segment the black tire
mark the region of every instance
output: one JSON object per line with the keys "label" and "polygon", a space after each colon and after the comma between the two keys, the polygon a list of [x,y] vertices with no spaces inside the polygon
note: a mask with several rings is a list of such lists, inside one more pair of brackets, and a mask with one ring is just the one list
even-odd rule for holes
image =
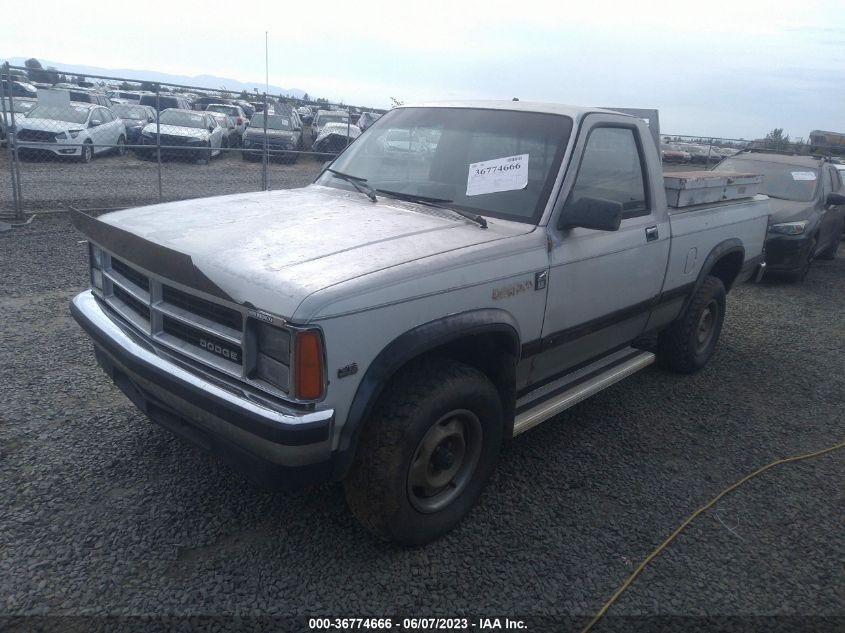
{"label": "black tire", "polygon": [[843,227],[839,227],[836,234],[832,239],[831,244],[823,251],[819,253],[818,258],[825,260],[830,260],[835,259],[838,250],[840,239],[840,235]]}
{"label": "black tire", "polygon": [[80,156],[78,159],[79,162],[87,164],[92,162],[93,158],[93,146],[91,141],[85,141],[83,144]]}
{"label": "black tire", "polygon": [[126,140],[124,136],[120,136],[117,141],[117,145],[115,149],[115,155],[123,157],[126,153]]}
{"label": "black tire", "polygon": [[209,165],[211,158],[212,150],[209,143],[207,149],[202,149],[197,152],[197,158],[196,163],[202,165]]}
{"label": "black tire", "polygon": [[805,279],[810,269],[815,258],[815,253],[817,242],[817,237],[814,237],[811,242],[807,251],[804,261],[799,269],[787,275],[788,279],[795,282],[803,282]]}
{"label": "black tire", "polygon": [[675,372],[688,374],[696,372],[705,366],[715,350],[724,320],[726,303],[726,291],[723,283],[719,278],[707,276],[691,299],[684,313],[666,330],[658,336],[657,356],[661,366]]}
{"label": "black tire", "polygon": [[402,370],[387,386],[362,434],[352,468],[344,483],[348,505],[361,524],[377,537],[407,545],[418,545],[434,540],[452,529],[471,509],[492,473],[502,441],[503,413],[498,392],[484,374],[469,366],[445,359],[431,358]]}

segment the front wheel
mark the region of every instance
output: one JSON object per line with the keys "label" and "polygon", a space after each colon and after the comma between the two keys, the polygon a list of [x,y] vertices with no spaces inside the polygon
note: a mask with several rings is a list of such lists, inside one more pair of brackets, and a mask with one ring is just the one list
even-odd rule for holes
{"label": "front wheel", "polygon": [[795,271],[787,276],[794,282],[803,282],[807,276],[812,265],[815,259],[815,254],[817,243],[817,239],[815,236],[811,241],[800,267]]}
{"label": "front wheel", "polygon": [[85,141],[82,147],[80,156],[78,160],[82,163],[91,163],[93,159],[93,147],[91,141]]}
{"label": "front wheel", "polygon": [[418,545],[434,540],[452,529],[471,509],[492,473],[502,440],[503,414],[498,392],[485,374],[464,364],[443,359],[429,359],[404,370],[388,385],[363,433],[352,468],[344,484],[348,505],[360,523],[379,538],[407,545]]}
{"label": "front wheel", "polygon": [[726,292],[723,282],[717,277],[707,276],[691,299],[683,315],[658,337],[657,357],[659,362],[664,368],[680,373],[693,373],[704,367],[714,352],[724,322],[726,303]]}
{"label": "front wheel", "polygon": [[832,237],[832,242],[827,248],[818,255],[818,259],[829,260],[835,259],[838,249],[842,230],[845,229],[845,224],[836,230],[836,235]]}
{"label": "front wheel", "polygon": [[124,156],[126,152],[126,142],[125,137],[121,135],[117,140],[117,144],[115,150],[117,156]]}
{"label": "front wheel", "polygon": [[209,143],[206,149],[199,150],[197,154],[197,164],[204,165],[209,164],[211,158],[212,150]]}

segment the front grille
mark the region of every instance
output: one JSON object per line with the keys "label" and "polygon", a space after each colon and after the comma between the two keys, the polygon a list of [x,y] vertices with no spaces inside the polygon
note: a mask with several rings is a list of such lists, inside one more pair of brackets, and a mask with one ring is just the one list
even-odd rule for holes
{"label": "front grille", "polygon": [[[121,317],[154,341],[170,349],[266,391],[277,392],[277,387],[255,379],[254,359],[249,363],[243,363],[247,338],[254,342],[256,338],[246,319],[246,311],[195,295],[143,271],[124,261],[106,253],[103,260],[103,298]],[[250,330],[250,337],[245,337],[244,330]],[[288,387],[281,386],[282,395],[286,392]]]}
{"label": "front grille", "polygon": [[166,285],[162,285],[162,298],[164,302],[200,316],[214,322],[240,332],[243,326],[242,315],[237,311],[178,290]]}
{"label": "front grille", "polygon": [[57,132],[46,131],[27,129],[22,129],[17,132],[16,136],[17,140],[22,141],[45,142],[51,142],[55,143]]}
{"label": "front grille", "polygon": [[162,331],[188,343],[208,353],[242,366],[242,357],[241,348],[172,318],[164,316]]}
{"label": "front grille", "polygon": [[111,264],[112,269],[136,285],[148,292],[150,288],[148,277],[132,268],[120,260],[112,257]]}
{"label": "front grille", "polygon": [[113,291],[114,296],[127,305],[135,313],[147,321],[150,319],[150,310],[149,306],[143,303],[115,284]]}
{"label": "front grille", "polygon": [[187,137],[172,135],[161,134],[161,146],[183,146],[189,144],[193,139]]}

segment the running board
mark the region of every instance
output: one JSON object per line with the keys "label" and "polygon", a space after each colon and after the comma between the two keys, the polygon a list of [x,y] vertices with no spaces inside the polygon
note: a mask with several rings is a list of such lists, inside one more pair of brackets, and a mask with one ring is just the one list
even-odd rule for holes
{"label": "running board", "polygon": [[562,378],[527,394],[517,402],[517,413],[514,424],[513,435],[515,436],[530,429],[653,363],[656,357],[653,353],[630,348],[626,348]]}

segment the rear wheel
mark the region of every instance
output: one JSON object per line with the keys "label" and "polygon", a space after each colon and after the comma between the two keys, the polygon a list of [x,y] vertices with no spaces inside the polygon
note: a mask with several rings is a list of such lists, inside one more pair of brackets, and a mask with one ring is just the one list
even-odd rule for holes
{"label": "rear wheel", "polygon": [[691,299],[683,315],[658,337],[658,361],[663,367],[679,373],[693,373],[704,367],[714,352],[724,321],[726,302],[726,292],[723,282],[717,277],[707,276]]}
{"label": "rear wheel", "polygon": [[472,367],[445,359],[429,359],[403,371],[391,381],[363,432],[352,469],[344,483],[347,501],[353,513],[363,526],[380,538],[408,545],[417,545],[436,539],[450,530],[469,512],[492,473],[502,440],[503,414],[498,392],[486,376]]}

